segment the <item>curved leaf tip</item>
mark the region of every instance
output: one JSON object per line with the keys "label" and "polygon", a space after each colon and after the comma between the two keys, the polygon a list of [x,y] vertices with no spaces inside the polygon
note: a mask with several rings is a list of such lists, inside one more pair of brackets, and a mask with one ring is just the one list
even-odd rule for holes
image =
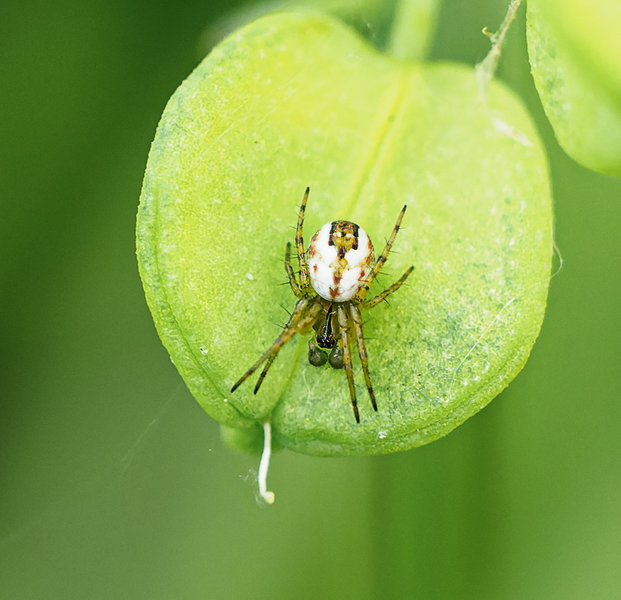
{"label": "curved leaf tip", "polygon": [[621,8],[617,0],[596,0],[586,3],[573,0],[528,0],[528,24],[527,28],[528,48],[533,78],[543,106],[560,145],[576,161],[588,168],[607,175],[621,176],[621,48],[619,32],[621,28]]}

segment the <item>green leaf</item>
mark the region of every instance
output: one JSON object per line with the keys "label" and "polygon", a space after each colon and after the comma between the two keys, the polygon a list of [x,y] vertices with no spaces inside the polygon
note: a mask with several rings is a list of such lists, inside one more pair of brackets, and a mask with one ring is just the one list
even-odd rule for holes
{"label": "green leaf", "polygon": [[[384,453],[424,444],[444,435],[488,403],[522,369],[541,326],[546,301],[552,245],[551,203],[545,157],[532,125],[520,102],[504,87],[493,82],[483,103],[473,69],[452,64],[410,64],[379,54],[347,28],[330,18],[285,13],[257,20],[220,44],[176,91],[166,107],[149,156],[138,218],[138,257],[145,291],[160,337],[192,393],[207,412],[227,427],[226,439],[237,439],[236,445],[249,447],[260,434],[259,422],[271,417],[276,443],[302,452],[327,455]],[[307,360],[307,341],[299,336],[282,349],[257,396],[252,393],[254,379],[230,394],[231,386],[279,334],[278,322],[285,322],[295,299],[288,286],[283,264],[286,241],[293,241],[297,210],[306,185],[312,186],[305,221],[306,244],[321,225],[338,218],[352,220],[366,228],[379,253],[403,203],[409,207],[377,292],[394,281],[413,263],[417,270],[390,301],[364,313],[370,369],[379,405],[378,414],[371,409],[358,363],[355,367],[362,423],[353,419],[344,371],[312,367]],[[245,442],[229,428],[248,430]]]}
{"label": "green leaf", "polygon": [[[282,11],[328,13],[340,19],[355,29],[377,47],[383,47],[394,32],[394,26],[408,21],[407,25],[416,25],[416,29],[410,31],[409,45],[418,48],[425,47],[434,25],[432,12],[438,0],[260,0],[233,8],[207,27],[204,33],[201,46],[207,51],[226,36],[249,22],[267,14]],[[415,9],[406,6],[413,3],[418,5],[417,15],[413,14]]]}
{"label": "green leaf", "polygon": [[264,0],[234,8],[220,19],[209,25],[202,37],[201,45],[207,51],[224,37],[236,29],[261,16],[274,12],[286,10],[295,11],[313,11],[329,13],[350,25],[377,47],[384,48],[395,57],[406,59],[423,59],[427,54],[435,28],[439,6],[439,0]]}
{"label": "green leaf", "polygon": [[533,78],[547,116],[563,149],[576,161],[593,170],[610,175],[621,176],[621,34],[621,4],[616,0],[595,0],[591,2],[568,0],[528,0],[528,46]]}
{"label": "green leaf", "polygon": [[621,32],[621,4],[616,0],[590,0],[587,4],[581,0],[549,0],[545,6],[548,18],[553,24],[555,30],[563,41],[564,45],[575,61],[581,63],[583,70],[593,75],[616,98],[617,103],[621,102]]}

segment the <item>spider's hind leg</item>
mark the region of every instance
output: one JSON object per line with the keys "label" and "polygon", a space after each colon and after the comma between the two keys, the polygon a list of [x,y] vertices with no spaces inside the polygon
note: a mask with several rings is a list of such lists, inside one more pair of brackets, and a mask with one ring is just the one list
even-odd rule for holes
{"label": "spider's hind leg", "polygon": [[409,276],[414,269],[414,266],[410,266],[406,271],[401,277],[401,278],[394,283],[382,292],[370,299],[362,303],[361,307],[365,309],[369,309],[375,306],[384,300],[391,294],[400,288],[401,286]]}
{"label": "spider's hind leg", "polygon": [[383,266],[386,261],[399,229],[404,215],[408,205],[404,205],[399,214],[391,234],[381,254],[374,265],[371,271],[368,275],[364,284],[357,293],[355,297],[356,302],[363,302],[376,276]]}
{"label": "spider's hind leg", "polygon": [[304,194],[302,202],[299,209],[295,241],[299,264],[299,270],[300,288],[303,294],[310,286],[310,277],[306,257],[303,236],[303,225],[307,201],[311,189],[307,187]]}
{"label": "spider's hind leg", "polygon": [[288,277],[290,286],[295,296],[299,298],[303,296],[303,295],[298,285],[291,263],[291,243],[287,242],[286,246],[285,259],[285,267]]}

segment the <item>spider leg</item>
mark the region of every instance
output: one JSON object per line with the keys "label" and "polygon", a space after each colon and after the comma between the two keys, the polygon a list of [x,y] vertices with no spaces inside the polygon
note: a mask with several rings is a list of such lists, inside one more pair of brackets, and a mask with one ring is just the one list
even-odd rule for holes
{"label": "spider leg", "polygon": [[[278,352],[278,350],[271,354],[267,360],[265,364],[255,385],[253,392],[256,395],[268,371],[275,359]],[[296,311],[294,308],[294,312],[290,314],[289,320],[283,329],[283,332],[288,330],[291,326],[296,315]],[[296,310],[298,305],[301,301],[296,304]],[[290,245],[288,243],[287,248],[289,249]]]}
{"label": "spider leg", "polygon": [[308,267],[306,261],[303,237],[303,225],[306,205],[310,191],[310,187],[307,187],[304,194],[301,206],[299,210],[295,241],[299,263],[299,268],[300,286],[304,291],[309,285],[309,276]]}
{"label": "spider leg", "polygon": [[368,370],[368,359],[363,332],[361,315],[358,307],[354,304],[349,304],[351,319],[353,323],[357,341],[358,351],[367,388],[371,401],[374,410],[377,412],[377,405]]}
{"label": "spider leg", "polygon": [[399,214],[396,223],[390,236],[383,250],[366,279],[364,284],[356,294],[355,299],[359,302],[363,301],[376,276],[383,266],[387,259],[389,253],[400,227],[400,225],[408,205],[404,205]]}
{"label": "spider leg", "polygon": [[255,385],[253,392],[256,396],[262,383],[269,369],[276,358],[276,354],[272,354],[267,360],[264,367],[261,372],[259,377]]}
{"label": "spider leg", "polygon": [[337,311],[341,335],[341,340],[343,352],[343,360],[348,382],[352,406],[357,423],[360,423],[359,411],[358,411],[356,395],[354,384],[352,358],[350,348],[350,342],[348,328],[348,316],[343,306],[339,304]]}
{"label": "spider leg", "polygon": [[[268,362],[267,367],[271,366],[273,360],[283,346],[289,341],[298,333],[302,331],[313,323],[322,308],[321,304],[317,303],[308,305],[312,301],[307,298],[301,298],[297,303],[294,311],[285,329],[276,339],[269,348],[242,376],[231,388],[232,393],[267,360]],[[265,376],[267,368],[260,379],[259,386]],[[256,387],[255,392],[259,389]]]}
{"label": "spider leg", "polygon": [[401,286],[405,281],[414,269],[414,266],[410,266],[406,271],[399,280],[395,282],[390,286],[382,292],[374,297],[362,303],[361,308],[368,309],[373,307],[381,302],[386,299],[386,297],[401,287]]}
{"label": "spider leg", "polygon": [[[255,385],[253,392],[256,395],[269,369],[276,358],[277,352],[271,354],[267,360]],[[284,332],[291,327],[293,320],[296,315],[295,308],[293,313],[290,313],[290,317],[283,329]],[[288,243],[288,248],[290,245]],[[296,306],[297,309],[297,303]]]}
{"label": "spider leg", "polygon": [[289,280],[290,285],[293,292],[295,296],[299,298],[303,295],[300,290],[297,282],[295,276],[291,263],[291,245],[288,241],[286,245],[285,262],[285,267]]}

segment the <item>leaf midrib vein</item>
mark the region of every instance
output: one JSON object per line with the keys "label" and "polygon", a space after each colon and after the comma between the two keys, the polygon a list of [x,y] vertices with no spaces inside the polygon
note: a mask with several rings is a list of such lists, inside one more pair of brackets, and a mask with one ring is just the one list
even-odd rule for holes
{"label": "leaf midrib vein", "polygon": [[[357,199],[363,197],[364,189],[372,178],[372,172],[381,165],[381,157],[393,132],[397,127],[399,121],[398,116],[404,106],[410,79],[408,70],[401,68],[398,73],[385,105],[381,113],[381,117],[377,119],[374,125],[375,133],[371,135],[371,143],[352,180],[351,192],[344,204],[344,214],[351,213],[352,208]],[[300,361],[307,355],[299,347],[306,348],[307,341],[300,338],[296,343],[295,355],[291,361],[291,368],[278,399],[272,410],[275,410],[278,405],[286,399],[294,377],[300,366]]]}

